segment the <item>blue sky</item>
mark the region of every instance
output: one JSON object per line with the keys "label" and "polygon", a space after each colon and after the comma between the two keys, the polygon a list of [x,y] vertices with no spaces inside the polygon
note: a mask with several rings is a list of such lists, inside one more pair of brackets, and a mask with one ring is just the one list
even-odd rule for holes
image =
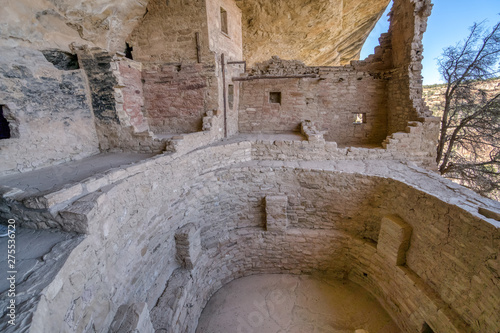
{"label": "blue sky", "polygon": [[[456,44],[465,38],[469,33],[469,27],[475,22],[480,22],[487,19],[486,25],[490,27],[500,20],[500,0],[433,0],[433,8],[432,13],[428,20],[428,26],[423,38],[424,52],[423,69],[422,74],[424,78],[424,84],[431,84],[440,83],[441,79],[437,67],[437,58],[441,55],[443,48]],[[363,59],[373,52],[374,47],[378,45],[378,39],[381,33],[387,32],[389,24],[388,20],[387,13],[392,5],[392,2],[375,27],[363,47],[360,58]]]}

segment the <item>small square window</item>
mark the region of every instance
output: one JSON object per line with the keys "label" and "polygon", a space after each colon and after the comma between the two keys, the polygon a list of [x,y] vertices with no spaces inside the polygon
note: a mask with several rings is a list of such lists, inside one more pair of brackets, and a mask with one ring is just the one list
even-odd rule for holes
{"label": "small square window", "polygon": [[227,35],[228,35],[228,17],[226,9],[225,11],[221,6],[220,10],[221,26],[221,31]]}
{"label": "small square window", "polygon": [[356,113],[352,115],[354,116],[353,123],[356,124],[361,124],[366,123],[366,113]]}
{"label": "small square window", "polygon": [[276,103],[281,104],[281,92],[270,92],[269,98],[269,102],[272,103]]}

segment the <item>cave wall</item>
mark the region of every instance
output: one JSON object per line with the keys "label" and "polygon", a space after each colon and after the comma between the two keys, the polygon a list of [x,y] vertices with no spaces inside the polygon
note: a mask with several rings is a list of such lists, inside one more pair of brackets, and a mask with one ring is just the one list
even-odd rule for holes
{"label": "cave wall", "polygon": [[47,60],[41,52],[32,49],[4,47],[0,61],[0,102],[5,117],[10,124],[11,138],[0,140],[0,156],[2,160],[0,167],[0,175],[27,171],[71,160],[78,159],[98,153],[98,141],[91,106],[88,98],[86,80],[82,70],[74,68],[74,64],[68,68],[67,56],[63,54],[62,61],[53,60],[62,69],[59,69]]}
{"label": "cave wall", "polygon": [[8,0],[4,3],[5,17],[0,24],[0,45],[15,47],[20,46],[38,49],[44,49],[53,48],[65,51],[70,51],[70,44],[86,45],[99,47],[113,52],[125,50],[125,39],[131,32],[145,13],[147,1],[126,0],[122,1],[106,0],[102,1],[86,0],[82,1],[72,0],[42,0],[38,1],[26,0],[14,1]]}
{"label": "cave wall", "polygon": [[168,63],[191,62],[197,61],[197,49],[196,34],[199,33],[200,55],[204,61],[209,61],[208,47],[208,30],[206,14],[207,9],[205,0],[171,0],[167,1],[153,0],[148,3],[146,13],[140,22],[127,39],[127,41],[132,48],[132,55],[134,60],[144,62],[159,62]]}

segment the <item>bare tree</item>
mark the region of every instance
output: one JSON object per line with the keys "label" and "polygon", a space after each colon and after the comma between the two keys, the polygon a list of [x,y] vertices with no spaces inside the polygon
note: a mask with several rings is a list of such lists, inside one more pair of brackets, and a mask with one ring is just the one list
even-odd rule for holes
{"label": "bare tree", "polygon": [[454,46],[445,48],[442,55],[439,59],[439,70],[446,83],[445,102],[442,116],[440,136],[437,149],[437,161],[440,173],[444,176],[454,180],[482,194],[498,200],[500,191],[500,89],[488,89],[488,80],[499,75],[500,45],[500,21],[490,29],[485,29],[484,22],[472,26],[468,37],[462,42]]}

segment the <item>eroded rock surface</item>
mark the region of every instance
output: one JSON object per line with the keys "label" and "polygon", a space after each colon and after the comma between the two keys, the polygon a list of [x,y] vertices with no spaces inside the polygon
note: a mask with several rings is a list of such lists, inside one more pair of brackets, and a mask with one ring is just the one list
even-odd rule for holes
{"label": "eroded rock surface", "polygon": [[[375,0],[370,2],[359,0],[284,1],[257,0],[259,1],[236,1],[242,11],[244,57],[250,64],[266,60],[275,55],[289,59],[300,59],[309,65],[337,65],[344,64],[359,57],[359,53],[366,38],[388,4],[389,0]],[[146,15],[151,14],[146,8],[149,0],[126,0],[122,1],[110,0],[101,1],[91,0],[80,1],[72,0],[6,0],[5,6],[6,14],[0,25],[0,42],[5,45],[30,45],[39,48],[51,47],[68,51],[70,43],[87,44],[103,48],[112,52],[125,50],[125,40]],[[193,7],[196,2],[186,4]]]}
{"label": "eroded rock surface", "polygon": [[142,18],[146,11],[147,0],[125,0],[121,1],[111,0],[98,1],[94,0],[79,1],[75,0],[7,0],[1,4],[5,11],[0,27],[0,42],[12,45],[31,45],[40,48],[50,47],[68,50],[69,44],[73,42],[94,45],[113,51],[122,51],[126,48],[124,41],[138,22]]}
{"label": "eroded rock surface", "polygon": [[274,54],[286,59],[300,59],[308,65],[343,65],[354,59],[358,59],[363,43],[388,4],[388,0],[365,1],[361,0],[323,0],[319,1],[285,0],[272,1],[264,0],[256,1],[237,1],[238,5],[242,10],[243,40],[245,59],[251,64],[269,59]]}

